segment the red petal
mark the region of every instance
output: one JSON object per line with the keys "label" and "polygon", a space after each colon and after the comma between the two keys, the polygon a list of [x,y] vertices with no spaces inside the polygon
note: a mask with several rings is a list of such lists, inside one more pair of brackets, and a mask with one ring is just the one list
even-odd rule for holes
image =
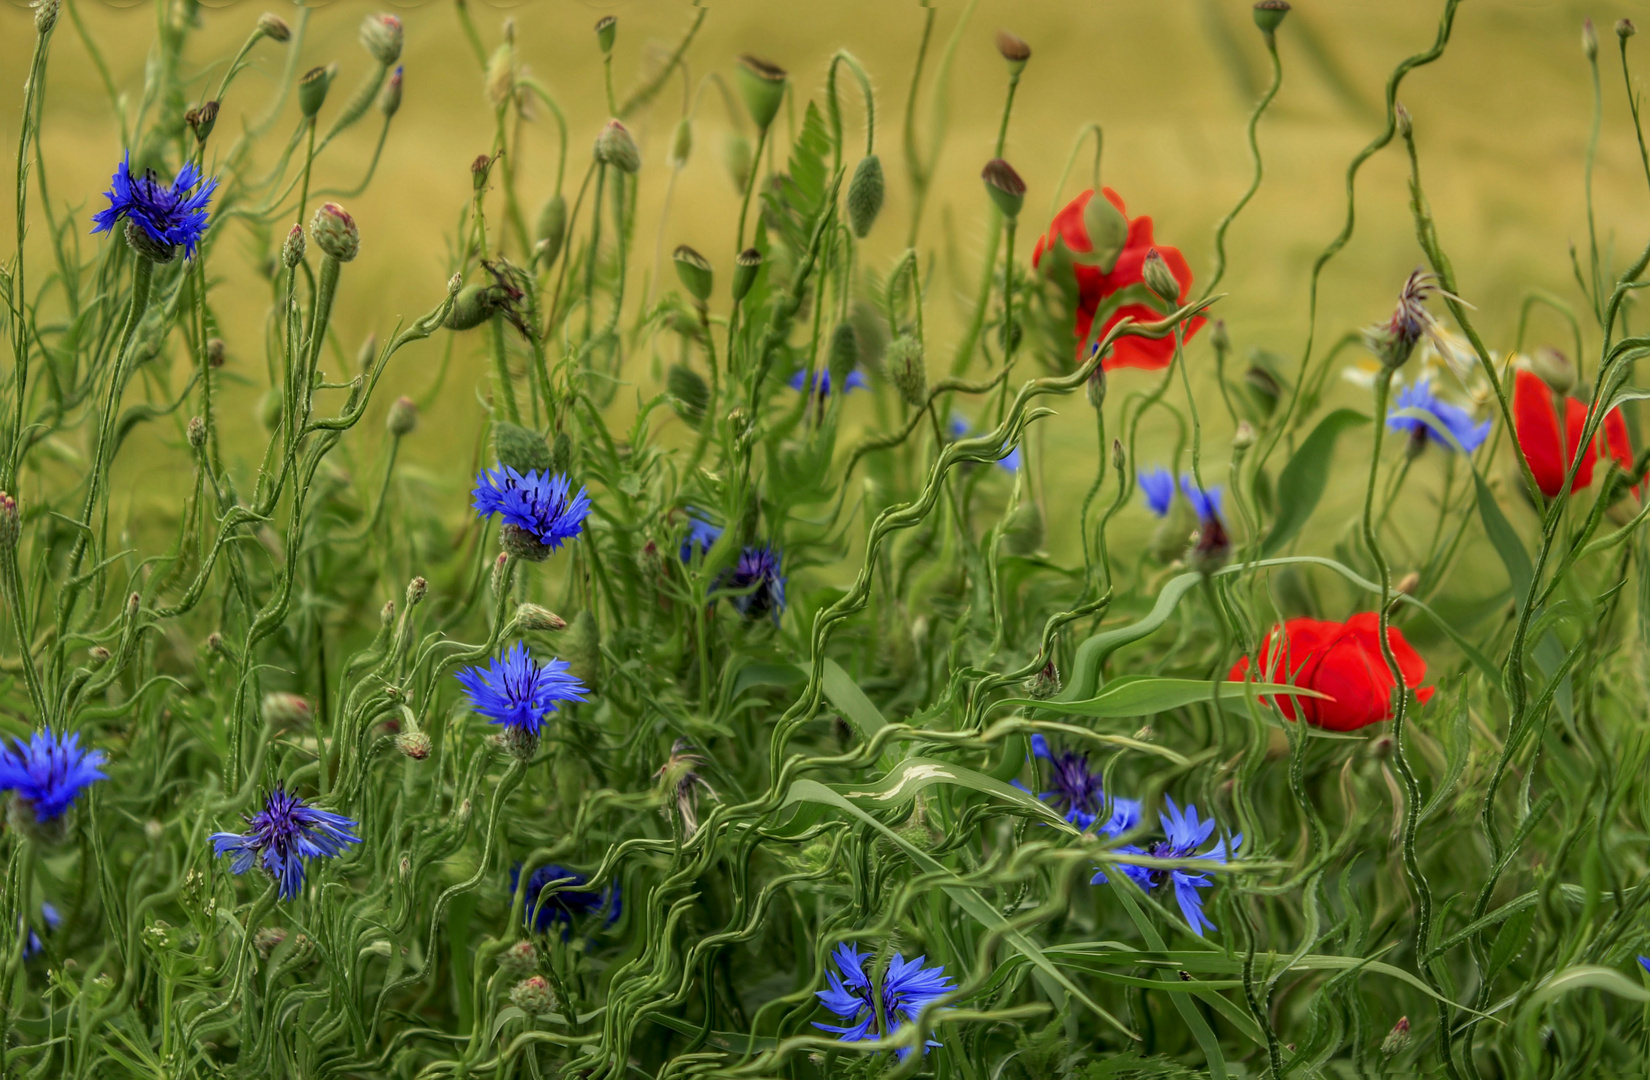
{"label": "red petal", "polygon": [[1566,465],[1561,453],[1558,420],[1547,385],[1535,373],[1519,369],[1514,376],[1513,410],[1516,436],[1519,447],[1542,493],[1549,498],[1555,497],[1561,489]]}
{"label": "red petal", "polygon": [[[1587,405],[1572,397],[1566,400],[1566,452],[1568,463],[1574,463],[1588,412]],[[1590,441],[1581,455],[1581,460],[1570,488],[1571,493],[1586,487],[1591,483],[1597,455],[1596,441]]]}
{"label": "red petal", "polygon": [[[1605,418],[1604,431],[1610,457],[1622,466],[1625,471],[1632,473],[1634,461],[1630,437],[1619,409],[1614,409]],[[1632,490],[1635,497],[1640,496],[1640,485],[1635,485]]]}

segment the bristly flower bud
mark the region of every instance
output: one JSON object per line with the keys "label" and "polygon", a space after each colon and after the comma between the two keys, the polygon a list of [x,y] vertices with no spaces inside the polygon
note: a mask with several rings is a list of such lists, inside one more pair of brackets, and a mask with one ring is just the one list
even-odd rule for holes
{"label": "bristly flower bud", "polygon": [[740,302],[749,291],[763,262],[763,256],[759,250],[753,247],[744,250],[737,256],[732,283],[732,296],[735,303]]}
{"label": "bristly flower bud", "polygon": [[369,15],[363,22],[360,29],[360,42],[377,62],[386,68],[396,63],[402,51],[404,30],[401,22],[395,15],[384,13]]}
{"label": "bristly flower bud", "polygon": [[217,337],[211,337],[207,343],[207,362],[209,367],[213,369],[219,369],[223,367],[226,361],[226,345],[222,339]]}
{"label": "bristly flower bud", "polygon": [[1636,34],[1636,27],[1632,20],[1624,17],[1615,24],[1615,31],[1619,39],[1624,40],[1633,36]]}
{"label": "bristly flower bud", "polygon": [[399,64],[386,81],[378,99],[378,105],[381,112],[387,120],[391,119],[399,110],[402,98],[403,76],[403,68]]}
{"label": "bristly flower bud", "polygon": [[996,31],[994,39],[997,50],[1009,65],[1011,75],[1016,76],[1023,70],[1031,55],[1031,48],[1022,38],[1000,29]]}
{"label": "bristly flower bud", "polygon": [[596,141],[594,151],[595,158],[599,163],[612,166],[628,174],[634,174],[639,170],[641,162],[639,151],[635,142],[623,124],[615,119],[609,121]]}
{"label": "bristly flower bud", "polygon": [[871,153],[861,160],[850,183],[847,196],[847,206],[850,223],[856,237],[863,239],[871,229],[883,205],[885,193],[885,178],[879,157]]}
{"label": "bristly flower bud", "polygon": [[1406,1049],[1411,1039],[1410,1026],[1407,1016],[1401,1016],[1383,1040],[1381,1047],[1381,1053],[1386,1057],[1392,1057]]}
{"label": "bristly flower bud", "polygon": [[357,352],[357,365],[363,373],[370,373],[375,365],[378,353],[378,340],[375,333],[370,332],[363,341]]}
{"label": "bristly flower bud", "polygon": [[1291,9],[1291,5],[1285,0],[1259,0],[1253,7],[1253,17],[1256,25],[1268,38],[1272,37]]}
{"label": "bristly flower bud", "polygon": [[43,36],[51,32],[55,26],[60,12],[61,0],[34,0],[34,19],[37,35]]}
{"label": "bristly flower bud", "polygon": [[1217,353],[1223,356],[1229,354],[1231,349],[1231,341],[1228,330],[1223,319],[1214,319],[1211,325],[1210,332],[1210,343]]}
{"label": "bristly flower bud", "polygon": [[1177,306],[1180,293],[1180,285],[1157,249],[1153,247],[1147,253],[1142,268],[1142,277],[1148,288],[1166,304],[1172,308]]}
{"label": "bristly flower bud", "polygon": [[541,562],[547,560],[553,549],[540,541],[535,533],[506,521],[500,528],[499,540],[502,550],[511,556],[531,562]]}
{"label": "bristly flower bud", "polygon": [[1055,696],[1061,689],[1061,679],[1052,657],[1037,673],[1025,680],[1024,687],[1026,696],[1038,700],[1046,700]]}
{"label": "bristly flower bud", "polygon": [[185,122],[190,127],[199,143],[204,143],[212,132],[219,112],[219,102],[209,101],[199,107],[187,110],[185,114]]}
{"label": "bristly flower bud", "polygon": [[197,451],[201,450],[205,446],[208,434],[206,424],[203,418],[199,416],[192,416],[186,426],[187,439],[191,447]]}
{"label": "bristly flower bud", "polygon": [[357,255],[359,250],[359,236],[357,227],[349,213],[336,203],[324,203],[316,212],[311,221],[310,230],[311,237],[325,255],[342,262],[352,261]]}
{"label": "bristly flower bud", "polygon": [[403,395],[392,404],[386,416],[386,428],[390,435],[396,438],[401,438],[411,433],[416,427],[418,420],[418,410],[415,402]]}
{"label": "bristly flower bud", "polygon": [[612,51],[616,36],[616,19],[613,15],[602,16],[595,25],[595,31],[601,52],[605,55]]}
{"label": "bristly flower bud", "polygon": [[422,576],[415,576],[409,583],[405,592],[405,602],[409,610],[415,607],[425,599],[428,591],[428,580]]}
{"label": "bristly flower bud", "polygon": [[0,491],[0,549],[11,550],[17,546],[21,533],[19,508],[16,499],[4,491]]}
{"label": "bristly flower bud", "polygon": [[901,334],[888,346],[884,356],[884,366],[890,379],[907,405],[913,408],[921,408],[926,404],[927,390],[925,357],[923,344],[911,334]]}
{"label": "bristly flower bud", "polygon": [[298,89],[298,98],[302,114],[305,118],[313,119],[323,105],[336,70],[335,64],[311,69],[300,78]]}
{"label": "bristly flower bud", "polygon": [[1584,22],[1582,34],[1582,44],[1585,57],[1590,61],[1596,60],[1598,49],[1598,40],[1592,20],[1588,17]]}
{"label": "bristly flower bud", "polygon": [[501,551],[495,559],[490,575],[490,590],[495,597],[501,594],[507,583],[510,558],[508,551]]}
{"label": "bristly flower bud", "polygon": [[177,245],[155,239],[135,218],[127,217],[124,227],[124,234],[128,244],[136,254],[158,265],[163,265],[172,261],[176,257]]}
{"label": "bristly flower bud", "polygon": [[262,702],[261,715],[265,722],[275,727],[284,729],[293,728],[308,722],[312,714],[312,707],[308,700],[300,695],[284,692],[272,692],[265,695]]}
{"label": "bristly flower bud", "polygon": [[283,244],[282,255],[282,263],[289,270],[294,269],[303,259],[305,253],[306,243],[302,226],[296,223],[291,228]]}
{"label": "bristly flower bud", "polygon": [[776,115],[784,95],[788,73],[774,64],[747,54],[740,56],[736,70],[736,84],[750,115],[759,130],[768,128]]}
{"label": "bristly flower bud", "polygon": [[556,613],[536,604],[524,603],[517,608],[516,619],[522,629],[534,631],[563,631],[567,625],[566,621]]}
{"label": "bristly flower bud", "polygon": [[501,969],[512,974],[523,975],[537,967],[538,959],[538,952],[532,941],[522,940],[514,943],[501,955],[498,962]]}
{"label": "bristly flower bud", "polygon": [[285,43],[290,40],[291,32],[289,25],[281,18],[275,14],[266,12],[257,19],[257,30],[265,37],[279,43]]}
{"label": "bristly flower bud", "polygon": [[691,121],[688,117],[682,117],[673,130],[668,162],[674,170],[679,170],[684,167],[690,157],[693,141],[693,131]]}
{"label": "bristly flower bud", "polygon": [[549,983],[543,976],[535,975],[518,982],[510,992],[511,1003],[530,1016],[537,1017],[554,1012],[557,1007],[556,997]]}
{"label": "bristly flower bud", "polygon": [[408,758],[420,761],[427,759],[432,749],[432,743],[429,735],[421,730],[405,730],[398,733],[395,738],[396,749]]}
{"label": "bristly flower bud", "polygon": [[986,164],[981,174],[989,196],[1005,218],[1012,219],[1016,218],[1023,204],[1026,191],[1026,184],[1009,163],[997,157]]}
{"label": "bristly flower bud", "polygon": [[696,306],[701,308],[705,306],[712,291],[714,278],[711,264],[699,252],[687,245],[679,245],[673,253],[673,259],[678,277],[693,298]]}

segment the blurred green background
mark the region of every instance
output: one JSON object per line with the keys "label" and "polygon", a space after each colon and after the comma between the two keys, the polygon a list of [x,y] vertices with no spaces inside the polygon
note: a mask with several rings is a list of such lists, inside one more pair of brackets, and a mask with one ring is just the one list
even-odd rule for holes
{"label": "blurred green background", "polygon": [[[1112,0],[1086,4],[979,0],[961,31],[944,100],[949,128],[918,245],[937,260],[926,326],[940,356],[959,335],[977,283],[987,217],[979,172],[995,137],[1007,79],[991,33],[1008,28],[1032,45],[1005,153],[1030,187],[1018,250],[1025,260],[1048,208],[1087,186],[1088,149],[1061,191],[1054,188],[1079,130],[1096,121],[1106,132],[1102,177],[1205,277],[1211,264],[1213,228],[1250,179],[1243,125],[1269,71],[1247,0]],[[1594,197],[1601,244],[1638,248],[1648,203],[1611,26],[1634,5],[1500,1],[1463,5],[1444,59],[1409,76],[1400,98],[1414,115],[1428,195],[1463,289],[1492,348],[1510,349],[1522,297],[1538,287],[1582,305],[1566,251],[1587,241],[1582,168],[1593,100],[1580,29],[1588,14],[1599,24],[1605,101]],[[1380,128],[1380,90],[1394,63],[1432,42],[1440,0],[1302,1],[1279,32],[1285,86],[1260,129],[1267,181],[1229,236],[1230,265],[1220,306],[1240,358],[1254,346],[1298,361],[1304,338],[1309,264],[1342,224],[1346,162]],[[360,223],[363,253],[345,272],[334,324],[350,344],[431,308],[443,293],[458,214],[469,196],[471,159],[490,148],[492,125],[480,68],[449,2],[391,7],[406,23],[405,96],[372,187],[347,205]],[[898,144],[924,12],[909,0],[718,0],[688,53],[691,84],[751,51],[789,69],[795,92],[820,99],[829,55],[845,47],[862,59],[878,89],[878,148],[889,171],[888,202],[863,251],[869,266],[886,269],[902,250],[910,201]],[[569,200],[606,114],[593,23],[605,13],[620,19],[614,71],[620,90],[654,67],[696,14],[688,3],[546,1],[470,8],[489,50],[512,18],[520,59],[558,95],[571,125]],[[1358,231],[1323,279],[1319,343],[1388,315],[1401,280],[1421,262],[1408,212],[1403,151],[1395,144],[1370,163],[1359,179]],[[43,128],[52,197],[88,222],[122,150],[112,108],[73,19],[65,17],[54,39]],[[723,311],[738,200],[720,152],[730,122],[720,95],[707,91],[696,108],[694,153],[679,180],[662,245],[692,244],[717,264]],[[487,372],[480,334],[461,338],[443,390],[402,459],[454,494],[466,489],[485,408],[476,388]],[[269,292],[255,272],[263,251],[244,237],[222,245],[212,267],[231,367],[248,380],[228,391],[225,419],[252,424],[264,368],[262,338]],[[1080,396],[1057,404],[1063,414],[1043,423],[1044,492],[1052,539],[1069,529],[1094,470],[1092,419]],[[644,155],[630,305],[649,276],[667,180],[666,141],[684,106],[683,82],[675,79],[632,126]],[[128,102],[138,99],[158,6],[70,0]],[[382,6],[341,1],[315,10],[299,67],[340,62],[331,110],[346,97],[369,63],[355,38],[360,18]],[[10,0],[0,7],[0,144],[15,149],[22,83],[34,37],[28,9]],[[187,62],[214,82],[265,4],[206,5]],[[288,47],[263,41],[226,102],[217,130],[231,132],[260,111]],[[381,413],[399,393],[421,398],[434,380],[446,334],[399,353],[373,406]],[[555,129],[541,110],[518,159],[520,196],[534,209],[553,188]],[[357,184],[378,134],[375,114],[349,132],[317,165],[316,188]],[[154,453],[117,477],[132,498],[162,497],[186,477],[174,452]],[[916,117],[925,139],[932,128],[935,63],[967,7],[943,0]],[[1531,343],[1571,341],[1559,319],[1538,313]],[[843,94],[849,146],[861,128],[856,90]],[[264,149],[267,162],[298,117],[292,102]],[[1189,351],[1194,381],[1211,366],[1206,334]],[[653,368],[646,344],[627,370],[645,384]],[[1334,400],[1367,406],[1363,391],[1335,381]],[[1113,397],[1152,377],[1123,371],[1113,378]],[[12,236],[13,199],[0,201],[0,225]],[[1208,425],[1209,439],[1230,436],[1223,412]],[[153,430],[147,438],[178,443],[179,433]],[[295,9],[269,1],[289,21]]]}

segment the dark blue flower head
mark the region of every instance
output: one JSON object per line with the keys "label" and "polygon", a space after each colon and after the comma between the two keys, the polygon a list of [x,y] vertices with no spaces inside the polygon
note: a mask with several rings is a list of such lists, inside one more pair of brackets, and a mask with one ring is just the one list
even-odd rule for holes
{"label": "dark blue flower head", "polygon": [[[24,942],[23,955],[25,959],[33,957],[43,951],[44,945],[39,935],[33,927],[27,925],[20,915],[20,934],[27,935]],[[44,901],[41,906],[42,923],[48,933],[57,929],[61,922],[61,916],[53,904]]]}
{"label": "dark blue flower head", "polygon": [[[1200,820],[1195,806],[1188,804],[1183,813],[1172,798],[1165,797],[1167,811],[1159,816],[1166,837],[1143,848],[1135,845],[1120,846],[1117,851],[1167,860],[1190,859],[1227,863],[1230,852],[1235,853],[1242,841],[1242,834],[1234,835],[1229,849],[1224,841],[1217,841],[1212,848],[1202,852],[1196,850],[1215,832],[1214,819]],[[1121,870],[1144,890],[1149,891],[1158,886],[1172,882],[1176,899],[1188,924],[1195,933],[1202,937],[1204,929],[1217,929],[1203,912],[1203,897],[1197,890],[1211,887],[1213,883],[1207,874],[1179,868],[1165,869],[1122,864]],[[1101,884],[1108,879],[1099,871],[1091,881]]]}
{"label": "dark blue flower head", "polygon": [[297,895],[305,882],[304,860],[339,856],[347,845],[363,842],[352,831],[358,824],[347,817],[308,806],[302,799],[277,786],[269,795],[263,809],[247,817],[249,831],[243,834],[220,832],[209,837],[216,855],[236,854],[230,870],[239,876],[257,864],[280,886],[280,899],[289,899]]}
{"label": "dark blue flower head", "polygon": [[459,671],[456,676],[464,688],[471,708],[495,723],[537,736],[546,716],[556,711],[558,702],[585,700],[586,686],[570,673],[568,662],[553,658],[542,665],[534,661],[525,645],[518,641],[499,659],[491,660],[485,669],[478,666]]}
{"label": "dark blue flower head", "polygon": [[1638,958],[1639,963],[1643,966],[1648,973],[1650,973],[1650,957],[1640,956]]}
{"label": "dark blue flower head", "polygon": [[64,814],[83,788],[107,776],[97,767],[105,763],[103,752],[96,750],[81,751],[77,732],[60,737],[49,729],[42,729],[34,734],[28,743],[18,742],[11,748],[0,746],[0,790],[11,790],[31,808],[37,822],[46,823]]}
{"label": "dark blue flower head", "polygon": [[[846,1027],[813,1022],[816,1028],[838,1034],[841,1041],[877,1041],[894,1035],[902,1024],[911,1022],[928,1003],[957,988],[945,975],[943,966],[926,967],[924,955],[908,961],[896,952],[883,976],[879,993],[864,968],[871,955],[859,952],[855,944],[839,943],[832,952],[840,973],[826,971],[829,989],[816,992],[821,1004],[846,1022]],[[907,1048],[897,1052],[903,1061],[912,1051]],[[942,1045],[929,1039],[924,1048]]]}
{"label": "dark blue flower head", "polygon": [[207,205],[217,185],[217,179],[204,179],[191,161],[184,163],[170,187],[163,186],[151,170],[140,176],[132,176],[129,149],[112,177],[111,190],[105,193],[111,206],[94,214],[94,233],[109,231],[123,218],[139,226],[154,243],[163,247],[183,245],[186,258],[193,258],[197,243],[206,230],[208,218]]}
{"label": "dark blue flower head", "polygon": [[680,550],[680,557],[683,562],[690,562],[696,550],[701,557],[712,547],[722,534],[723,530],[712,525],[697,516],[690,507],[688,532]]}
{"label": "dark blue flower head", "polygon": [[1205,490],[1199,487],[1193,475],[1185,472],[1181,477],[1181,489],[1197,514],[1200,522],[1218,520],[1221,514],[1222,490],[1218,485]]}
{"label": "dark blue flower head", "polygon": [[[619,888],[615,882],[600,892],[578,888],[589,881],[587,876],[555,864],[538,867],[528,878],[523,901],[523,920],[541,934],[560,922],[565,939],[575,918],[598,912],[605,913],[605,925],[611,926],[620,917],[622,906]],[[513,895],[520,885],[521,863],[512,867],[510,890]],[[558,886],[560,891],[544,895],[543,890],[550,885]]]}
{"label": "dark blue flower head", "polygon": [[[813,381],[816,395],[829,396],[833,391],[831,379],[829,371],[817,371]],[[867,388],[868,384],[863,375],[856,370],[850,370],[844,381],[844,393],[859,389]],[[802,391],[806,377],[806,370],[798,370],[789,381],[789,385],[793,390]]]}
{"label": "dark blue flower head", "polygon": [[571,495],[571,483],[567,476],[531,471],[524,476],[508,465],[501,464],[492,470],[485,470],[478,474],[473,496],[473,506],[481,517],[500,516],[503,522],[528,534],[552,550],[579,533],[592,507],[586,491],[582,486],[576,495]]}
{"label": "dark blue flower head", "polygon": [[781,554],[769,544],[744,548],[735,564],[726,575],[723,587],[732,590],[747,590],[730,598],[736,609],[748,619],[769,613],[777,624],[785,605],[785,576],[781,572]]}
{"label": "dark blue flower head", "polygon": [[1175,486],[1174,478],[1167,468],[1158,466],[1138,473],[1138,483],[1147,506],[1151,513],[1158,517],[1165,517],[1168,513],[1174,496]]}
{"label": "dark blue flower head", "polygon": [[[1435,429],[1440,428],[1449,433],[1464,452],[1472,453],[1486,440],[1491,429],[1491,420],[1474,423],[1471,412],[1442,400],[1433,393],[1429,379],[1423,378],[1399,390],[1395,407],[1388,414],[1387,425],[1390,430],[1408,432],[1415,441],[1423,446],[1430,439],[1452,449],[1448,442],[1438,437]],[[1407,409],[1429,414],[1435,423],[1430,424],[1421,417],[1396,415]]]}

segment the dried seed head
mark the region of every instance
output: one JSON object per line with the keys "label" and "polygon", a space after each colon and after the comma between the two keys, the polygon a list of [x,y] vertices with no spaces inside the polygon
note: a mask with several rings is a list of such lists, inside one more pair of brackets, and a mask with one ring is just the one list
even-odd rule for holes
{"label": "dried seed head", "polygon": [[210,368],[217,369],[224,367],[226,357],[226,345],[221,338],[214,337],[207,340],[207,361]]}
{"label": "dried seed head", "polygon": [[306,243],[304,233],[301,225],[295,223],[290,229],[282,248],[282,263],[289,270],[294,269],[303,259],[305,253]]}
{"label": "dried seed head", "polygon": [[199,416],[192,416],[187,423],[186,429],[188,442],[193,449],[200,451],[206,444],[208,434],[206,424],[203,418]]}
{"label": "dried seed head", "polygon": [[401,438],[411,433],[416,427],[418,420],[418,409],[416,403],[406,396],[401,396],[391,406],[386,417],[386,429],[394,438]]}
{"label": "dried seed head", "polygon": [[336,64],[309,69],[301,78],[298,87],[298,95],[300,107],[303,116],[310,119],[314,118],[324,103],[332,80],[336,72]]}
{"label": "dried seed head", "polygon": [[1596,60],[1598,49],[1598,38],[1592,20],[1588,17],[1584,22],[1582,34],[1582,45],[1585,57],[1590,61]]}
{"label": "dried seed head", "polygon": [[387,120],[393,117],[399,110],[402,98],[403,76],[403,67],[398,65],[386,81],[378,99],[378,105],[381,112]]}
{"label": "dried seed head", "polygon": [[432,743],[429,735],[420,730],[407,730],[396,734],[395,741],[396,749],[408,758],[420,761],[427,759],[432,749]]}
{"label": "dried seed head", "polygon": [[1285,0],[1259,0],[1253,7],[1253,18],[1258,28],[1269,38],[1273,35],[1291,9],[1291,5]]}
{"label": "dried seed head", "polygon": [[352,261],[359,253],[359,233],[351,215],[336,203],[325,203],[316,212],[311,221],[310,230],[311,237],[325,255],[340,262]]}
{"label": "dried seed head", "polygon": [[308,723],[312,714],[312,706],[305,697],[296,694],[285,692],[272,692],[265,695],[262,702],[261,715],[265,722],[277,728],[287,729]]}
{"label": "dried seed head", "polygon": [[888,347],[884,356],[884,366],[890,379],[907,405],[913,408],[921,408],[926,404],[927,390],[925,356],[922,342],[911,334],[901,334]]}
{"label": "dried seed head", "polygon": [[751,117],[759,130],[768,128],[776,115],[784,95],[787,79],[786,71],[767,61],[747,54],[739,57],[736,73],[736,84]]}
{"label": "dried seed head", "polygon": [[557,1008],[557,999],[547,980],[543,976],[535,975],[518,982],[510,993],[511,1002],[530,1016],[536,1017],[555,1012]]}
{"label": "dried seed head", "polygon": [[1031,57],[1031,48],[1024,40],[1005,30],[1000,29],[995,32],[994,41],[998,52],[1011,65],[1011,70],[1017,74]]}
{"label": "dried seed head", "polygon": [[1407,362],[1420,339],[1425,336],[1436,339],[1441,331],[1436,319],[1425,306],[1425,301],[1433,294],[1442,292],[1436,285],[1434,275],[1418,269],[1406,280],[1393,314],[1387,323],[1366,328],[1363,333],[1365,346],[1388,368],[1397,369]]}
{"label": "dried seed head", "polygon": [[602,16],[595,25],[595,31],[601,52],[605,55],[610,53],[614,45],[616,36],[616,19],[613,15]]}
{"label": "dried seed head", "polygon": [[517,622],[523,629],[537,631],[559,631],[565,629],[567,625],[566,621],[556,613],[536,604],[524,603],[517,609],[516,616]]}
{"label": "dried seed head", "polygon": [[763,256],[759,250],[753,247],[744,250],[737,256],[732,285],[732,295],[735,303],[740,302],[749,291],[763,262]]}
{"label": "dried seed head", "polygon": [[386,68],[396,63],[400,56],[403,45],[403,27],[401,22],[394,14],[378,13],[367,16],[360,28],[360,39],[363,46],[378,63]]}
{"label": "dried seed head", "polygon": [[997,157],[986,164],[981,174],[989,196],[1005,218],[1012,219],[1016,218],[1023,204],[1026,191],[1026,184],[1009,163]]}
{"label": "dried seed head", "polygon": [[870,154],[861,160],[856,168],[848,190],[847,205],[850,223],[856,237],[863,238],[868,234],[880,212],[884,201],[886,185],[884,174],[878,155]]}
{"label": "dried seed head", "polygon": [[285,43],[290,40],[291,32],[289,25],[280,17],[272,13],[267,12],[260,15],[257,21],[257,30],[261,35],[279,43]]}
{"label": "dried seed head", "polygon": [[634,174],[639,170],[641,162],[639,151],[635,142],[623,124],[615,119],[609,121],[596,141],[593,154],[599,163],[612,166],[627,174]]}

